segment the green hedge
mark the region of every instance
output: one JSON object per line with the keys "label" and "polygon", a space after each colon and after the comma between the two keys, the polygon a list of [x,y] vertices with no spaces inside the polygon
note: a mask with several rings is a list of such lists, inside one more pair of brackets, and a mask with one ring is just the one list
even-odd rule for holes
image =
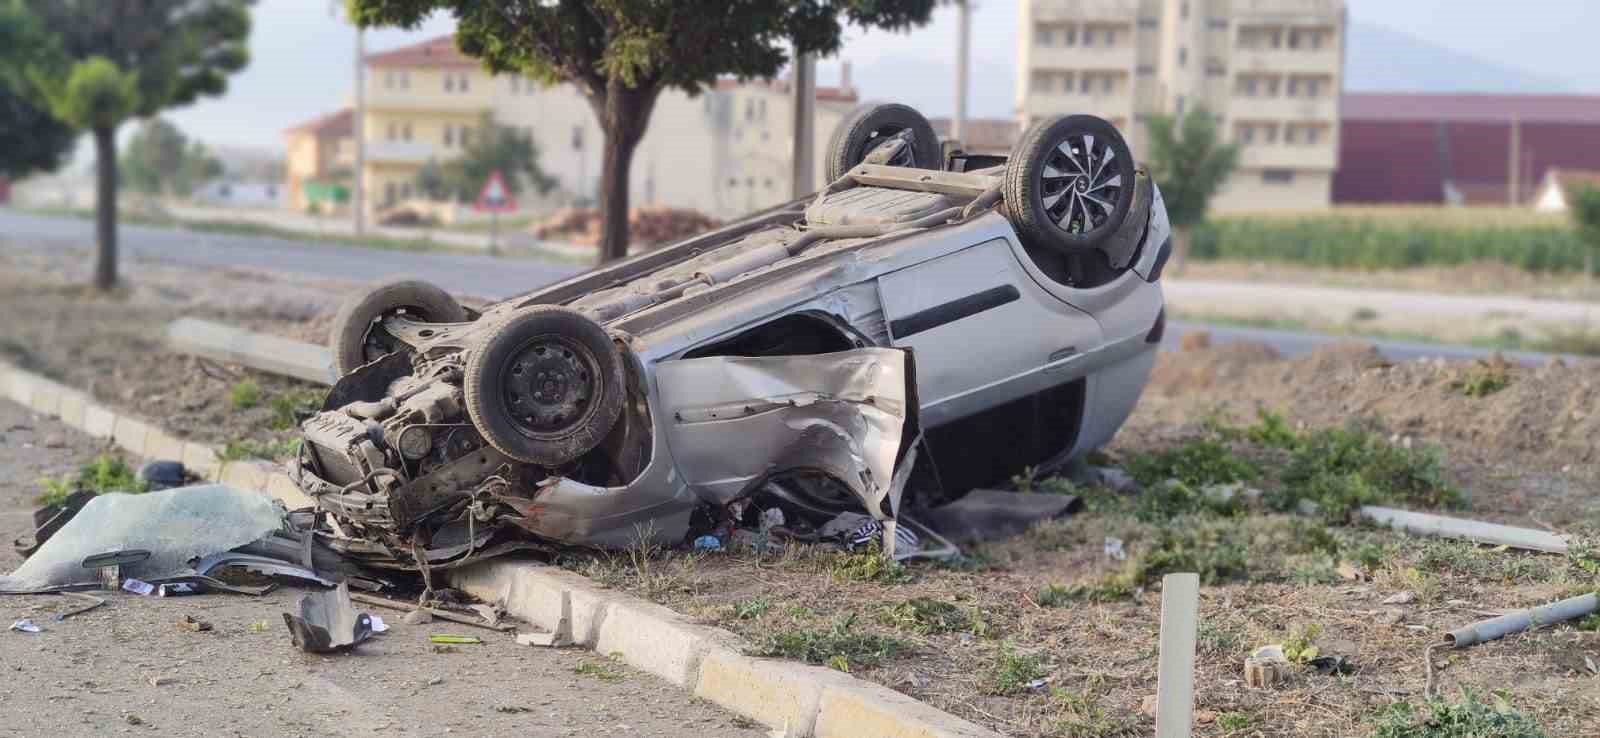
{"label": "green hedge", "polygon": [[1492,260],[1534,272],[1582,271],[1584,246],[1572,229],[1563,225],[1496,225],[1472,226],[1413,223],[1344,216],[1312,216],[1304,217],[1235,217],[1215,219],[1194,229],[1191,257],[1199,260],[1274,261],[1321,267],[1377,270],[1460,264]]}

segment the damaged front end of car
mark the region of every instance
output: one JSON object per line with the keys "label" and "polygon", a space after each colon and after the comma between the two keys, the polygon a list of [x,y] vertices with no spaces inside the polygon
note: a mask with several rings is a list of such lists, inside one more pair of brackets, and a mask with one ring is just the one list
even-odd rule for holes
{"label": "damaged front end of car", "polygon": [[[430,327],[427,336],[403,318],[387,318],[382,325],[407,346],[346,374],[333,388],[321,410],[301,424],[304,442],[289,475],[343,530],[334,545],[369,567],[440,570],[513,550],[568,545],[619,548],[640,543],[677,544],[691,533],[692,521],[724,518],[727,506],[786,476],[822,477],[851,495],[852,506],[885,521],[895,517],[904,480],[897,485],[894,470],[915,439],[917,406],[911,355],[905,350],[871,347],[817,355],[766,357],[711,356],[657,361],[649,372],[639,357],[639,342],[616,338],[612,346],[621,360],[618,420],[591,446],[567,460],[547,464],[511,456],[486,438],[474,413],[468,373],[476,369],[473,352],[487,350],[501,316],[490,315],[473,322]],[[537,430],[538,411],[558,406],[570,409],[574,398],[606,391],[592,382],[581,357],[569,366],[537,363],[524,351],[498,377],[532,373],[539,402],[504,389],[492,393],[504,404],[534,410],[516,430]]]}

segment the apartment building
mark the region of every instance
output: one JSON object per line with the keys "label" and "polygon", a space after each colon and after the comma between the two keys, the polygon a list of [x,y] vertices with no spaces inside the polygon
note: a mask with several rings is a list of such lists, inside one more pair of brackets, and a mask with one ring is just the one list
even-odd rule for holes
{"label": "apartment building", "polygon": [[[479,132],[486,114],[499,124],[524,130],[539,147],[541,166],[567,198],[592,199],[597,191],[604,139],[586,98],[572,85],[545,86],[517,75],[491,76],[474,60],[459,53],[448,36],[368,56],[365,70],[367,111],[361,133],[366,145],[363,179],[367,206],[374,211],[419,196],[416,175],[429,160],[445,161],[460,154]],[[720,218],[730,218],[789,198],[793,127],[790,94],[786,81],[724,81],[694,97],[672,89],[661,94],[632,162],[630,198],[634,205],[655,204],[696,209]],[[310,156],[330,146],[309,132],[328,128],[319,119],[287,131],[289,205],[303,207],[304,197],[296,183],[320,178],[335,170],[334,159]],[[815,183],[822,181],[822,151],[834,127],[855,104],[857,97],[846,72],[839,87],[817,87]],[[345,145],[331,144],[336,152],[353,148],[353,139]]]}
{"label": "apartment building", "polygon": [[1339,109],[1342,89],[1346,13],[1343,0],[1023,0],[1019,10],[1017,108],[1024,124],[1057,114],[1088,113],[1106,118],[1125,132],[1137,155],[1148,147],[1147,117],[1152,114],[1181,115],[1201,106],[1215,116],[1225,138],[1240,145],[1240,164],[1214,202],[1216,210],[1304,209],[1328,206],[1339,155]]}

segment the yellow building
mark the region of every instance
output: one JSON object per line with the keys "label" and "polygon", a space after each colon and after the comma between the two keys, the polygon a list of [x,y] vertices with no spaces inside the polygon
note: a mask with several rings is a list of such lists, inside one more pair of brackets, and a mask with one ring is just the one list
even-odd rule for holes
{"label": "yellow building", "polygon": [[310,205],[310,199],[307,195],[307,184],[322,183],[348,185],[353,164],[353,112],[346,108],[295,126],[285,131],[286,155],[285,159],[286,187],[284,202],[288,208],[300,212],[306,211]]}
{"label": "yellow building", "polygon": [[1105,117],[1127,133],[1136,153],[1146,149],[1145,119],[1151,114],[1181,115],[1199,105],[1215,115],[1225,136],[1241,146],[1239,166],[1215,201],[1219,210],[1300,209],[1327,206],[1331,201],[1331,182],[1338,159],[1339,103],[1342,89],[1346,14],[1343,0],[1022,0],[1019,10],[1017,101],[1024,123],[1050,115],[1083,112]]}
{"label": "yellow building", "polygon": [[[362,133],[365,144],[364,198],[370,213],[418,196],[416,176],[428,160],[446,161],[460,154],[479,132],[486,114],[499,124],[524,131],[538,147],[540,167],[557,182],[562,199],[593,200],[598,189],[603,137],[586,97],[570,84],[547,87],[517,75],[490,76],[477,61],[460,53],[449,36],[368,55],[365,72],[366,112]],[[633,205],[664,205],[698,210],[727,219],[789,199],[793,127],[790,92],[786,81],[721,81],[694,98],[678,90],[665,90],[657,100],[645,135],[634,152],[629,197]],[[329,143],[318,119],[287,132],[290,205],[303,210],[305,197],[300,183],[330,176],[324,152],[332,146],[339,154],[346,182],[351,165],[348,112],[345,116],[344,143]],[[854,106],[858,98],[846,71],[839,87],[817,86],[814,185],[821,186],[825,146],[835,126]],[[525,195],[518,205],[531,205]]]}

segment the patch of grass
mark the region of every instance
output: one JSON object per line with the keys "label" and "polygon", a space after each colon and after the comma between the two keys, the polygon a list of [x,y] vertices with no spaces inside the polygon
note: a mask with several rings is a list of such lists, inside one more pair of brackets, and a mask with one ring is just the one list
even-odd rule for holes
{"label": "patch of grass", "polygon": [[1298,441],[1299,435],[1288,423],[1282,415],[1265,409],[1258,409],[1256,422],[1244,429],[1243,436],[1251,442],[1259,446],[1281,449],[1292,449]]}
{"label": "patch of grass", "polygon": [[756,596],[736,601],[733,605],[733,614],[736,619],[743,620],[756,620],[771,609],[771,601],[765,596]]}
{"label": "patch of grass", "polygon": [[980,690],[985,694],[1005,696],[1018,693],[1024,690],[1027,684],[1046,675],[1043,655],[1038,653],[1027,653],[1019,651],[1011,643],[1007,642],[1001,645],[980,686]]}
{"label": "patch of grass", "polygon": [[826,568],[832,578],[837,581],[869,582],[883,584],[896,584],[908,582],[913,579],[913,575],[905,566],[884,556],[875,541],[855,552],[838,552],[826,564]]}
{"label": "patch of grass", "polygon": [[147,491],[146,483],[138,478],[136,470],[120,457],[102,453],[81,467],[77,473],[38,480],[42,490],[32,501],[39,506],[46,506],[63,502],[71,493],[79,489],[91,491],[98,495],[110,492],[141,493]]}
{"label": "patch of grass", "polygon": [[884,608],[879,615],[879,623],[921,635],[942,634],[966,629],[972,621],[962,609],[951,603],[931,598],[915,597]]}
{"label": "patch of grass", "polygon": [[623,679],[625,675],[612,664],[605,661],[587,659],[574,666],[574,672],[581,675],[590,676],[603,681],[617,681]]}
{"label": "patch of grass", "polygon": [[1246,729],[1251,725],[1252,721],[1251,717],[1248,713],[1240,712],[1225,712],[1218,715],[1217,720],[1217,724],[1219,728],[1227,732],[1232,732]]}
{"label": "patch of grass", "polygon": [[321,406],[322,398],[320,391],[312,388],[295,387],[274,395],[268,404],[273,416],[269,420],[269,427],[274,430],[287,430],[296,426],[302,417],[314,412]]}
{"label": "patch of grass", "polygon": [[1504,362],[1486,361],[1479,360],[1467,368],[1447,385],[1451,390],[1472,398],[1482,398],[1500,391],[1510,385],[1511,379],[1509,368]]}
{"label": "patch of grass", "polygon": [[1130,455],[1125,464],[1126,471],[1144,487],[1149,488],[1174,478],[1194,489],[1209,485],[1248,481],[1259,477],[1259,472],[1253,464],[1231,451],[1223,441],[1213,437],[1202,437],[1189,440],[1176,447],[1153,453]]}
{"label": "patch of grass", "polygon": [[1202,620],[1197,626],[1197,646],[1200,651],[1212,655],[1223,655],[1235,652],[1243,642],[1243,638],[1239,632],[1228,627],[1221,626],[1208,620]]}
{"label": "patch of grass", "polygon": [[1304,665],[1321,655],[1316,644],[1315,640],[1321,631],[1321,625],[1314,623],[1298,624],[1292,627],[1282,644],[1283,655],[1292,663]]}
{"label": "patch of grass", "polygon": [[1454,699],[1426,699],[1419,706],[1408,702],[1395,703],[1381,709],[1373,716],[1371,738],[1547,738],[1547,734],[1530,718],[1523,715],[1510,705],[1503,695],[1496,694],[1489,703],[1478,700],[1470,691],[1464,691]]}
{"label": "patch of grass", "polygon": [[1042,587],[1035,596],[1035,603],[1042,607],[1058,607],[1068,604],[1077,598],[1072,588],[1065,585],[1052,583]]}
{"label": "patch of grass", "polygon": [[1600,330],[1595,330],[1586,324],[1579,327],[1570,329],[1555,328],[1547,330],[1544,336],[1525,343],[1526,348],[1538,351],[1593,356],[1600,355]]}
{"label": "patch of grass", "polygon": [[246,378],[238,381],[229,386],[226,395],[229,406],[235,410],[244,410],[254,408],[260,404],[262,392],[259,385],[255,380]]}
{"label": "patch of grass", "polygon": [[1057,716],[1049,724],[1049,734],[1063,738],[1109,738],[1138,735],[1135,729],[1137,722],[1133,717],[1119,713],[1109,713],[1093,695],[1075,693],[1061,688],[1051,689],[1051,702],[1058,710]]}
{"label": "patch of grass", "polygon": [[301,439],[290,437],[284,437],[266,441],[247,439],[228,441],[219,452],[218,457],[220,461],[234,461],[252,459],[283,460],[296,454]]}
{"label": "patch of grass", "polygon": [[1350,322],[1367,322],[1375,320],[1380,317],[1378,311],[1372,308],[1363,306],[1353,311],[1350,317]]}
{"label": "patch of grass", "polygon": [[1325,519],[1343,521],[1357,506],[1379,502],[1392,502],[1415,507],[1460,507],[1462,500],[1459,491],[1444,478],[1439,453],[1431,448],[1405,448],[1391,443],[1376,432],[1356,426],[1322,429],[1301,435],[1289,448],[1290,456],[1282,475],[1282,488],[1266,495],[1267,504],[1279,510],[1293,511],[1304,501],[1315,502]]}
{"label": "patch of grass", "polygon": [[855,613],[836,620],[831,626],[825,629],[802,627],[778,629],[762,634],[748,653],[753,656],[786,658],[822,665],[848,672],[854,667],[871,668],[897,653],[903,646],[897,639],[858,629]]}

